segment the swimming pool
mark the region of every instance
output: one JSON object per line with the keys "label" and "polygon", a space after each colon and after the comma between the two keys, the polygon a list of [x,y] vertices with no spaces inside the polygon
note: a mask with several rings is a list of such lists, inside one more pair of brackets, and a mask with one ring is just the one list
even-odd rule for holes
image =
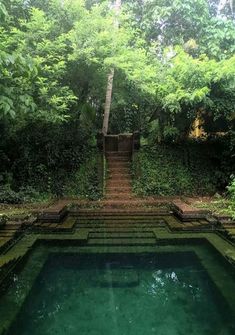
{"label": "swimming pool", "polygon": [[201,243],[157,246],[149,248],[143,247],[112,247],[62,246],[40,243],[30,254],[21,270],[12,274],[13,282],[2,295],[0,301],[0,334],[9,335],[69,334],[73,335],[82,334],[101,335],[112,334],[118,335],[133,334],[184,335],[189,334],[196,335],[231,335],[235,333],[235,281],[234,272],[217,254],[213,249],[206,244]]}

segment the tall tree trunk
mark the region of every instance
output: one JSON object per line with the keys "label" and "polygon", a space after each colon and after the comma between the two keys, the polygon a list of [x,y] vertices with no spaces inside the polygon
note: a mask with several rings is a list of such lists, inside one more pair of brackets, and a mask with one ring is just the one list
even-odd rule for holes
{"label": "tall tree trunk", "polygon": [[113,83],[114,73],[114,69],[113,67],[110,71],[110,72],[108,75],[107,85],[106,94],[105,107],[104,112],[103,127],[102,131],[104,135],[106,135],[108,131],[108,127],[109,121],[110,112],[112,96]]}
{"label": "tall tree trunk", "polygon": [[[109,74],[108,73],[107,83],[106,96],[104,112],[103,125],[102,131],[104,135],[107,135],[108,130],[109,120],[111,106],[112,96],[113,86],[114,72],[115,74],[114,68],[111,68]],[[120,12],[121,6],[121,0],[116,0],[115,3],[115,11],[116,17],[114,23],[114,28],[118,30],[119,26],[118,16]]]}

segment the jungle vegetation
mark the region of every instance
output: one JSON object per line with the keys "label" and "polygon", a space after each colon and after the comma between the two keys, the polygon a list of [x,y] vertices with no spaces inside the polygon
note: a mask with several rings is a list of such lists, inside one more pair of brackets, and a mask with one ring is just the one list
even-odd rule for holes
{"label": "jungle vegetation", "polygon": [[[213,146],[214,150],[208,150],[208,155],[213,152],[212,160],[216,177],[210,191],[225,190],[234,171],[235,149],[235,10],[233,1],[210,0],[123,0],[118,15],[118,30],[113,26],[117,16],[115,2],[90,0],[0,0],[0,191],[0,201],[19,201],[51,194],[59,196],[68,195],[97,195],[97,183],[95,136],[102,128],[108,74],[113,68],[114,74],[109,133],[140,131],[151,155],[158,145],[178,147],[187,141],[195,118],[200,117],[204,118],[204,127],[207,132],[206,145]],[[81,183],[81,170],[88,172],[87,185]],[[200,154],[201,143],[197,156],[203,161],[205,156]],[[201,176],[200,165],[193,169]],[[192,185],[187,180],[187,190]],[[179,188],[176,193],[185,192]],[[156,187],[152,192],[158,194]],[[176,168],[169,165],[167,169]]]}

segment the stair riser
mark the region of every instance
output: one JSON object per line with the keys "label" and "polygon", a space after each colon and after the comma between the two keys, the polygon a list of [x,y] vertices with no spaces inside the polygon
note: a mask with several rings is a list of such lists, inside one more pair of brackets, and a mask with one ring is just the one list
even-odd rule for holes
{"label": "stair riser", "polygon": [[75,225],[75,229],[89,229],[89,231],[96,232],[120,232],[120,233],[133,231],[136,232],[145,232],[149,231],[151,232],[156,228],[164,228],[167,226],[163,223],[136,223],[132,222],[132,223],[119,224],[115,223],[111,224],[104,224],[90,223],[88,224],[84,223],[77,224]]}
{"label": "stair riser", "polygon": [[[132,179],[130,178],[125,177],[121,178],[120,177],[120,176],[117,178],[112,179],[113,182],[116,182],[116,184],[120,185],[124,186],[122,185],[126,185],[130,186],[132,182]],[[106,183],[107,186],[110,186],[110,181],[109,179]],[[113,185],[112,183],[111,185]]]}
{"label": "stair riser", "polygon": [[108,171],[119,171],[123,173],[124,172],[130,173],[130,166],[113,165],[111,165],[110,167],[108,164]]}
{"label": "stair riser", "polygon": [[148,245],[156,245],[156,239],[150,239],[152,238],[146,239],[137,238],[131,239],[127,239],[129,238],[123,239],[97,239],[93,238],[88,240],[88,244],[96,246],[97,245],[114,245],[118,246],[127,245],[141,246]]}
{"label": "stair riser", "polygon": [[127,194],[125,193],[131,194],[131,187],[118,187],[114,188],[112,187],[110,188],[106,187],[106,195],[107,193],[112,194]]}
{"label": "stair riser", "polygon": [[108,230],[110,229],[125,230],[136,229],[136,228],[140,229],[144,229],[148,228],[151,229],[157,227],[165,227],[166,225],[165,223],[155,222],[146,220],[144,223],[144,221],[140,221],[134,222],[136,221],[131,221],[123,223],[113,222],[107,222],[99,223],[95,221],[93,222],[78,222],[76,225],[77,228],[86,228],[91,229],[89,228],[100,229]]}
{"label": "stair riser", "polygon": [[126,151],[121,151],[117,152],[113,151],[114,152],[109,151],[111,152],[106,152],[105,155],[107,157],[131,157],[131,153]]}
{"label": "stair riser", "polygon": [[130,163],[130,159],[127,157],[121,157],[116,156],[112,157],[107,157],[106,159],[108,163],[113,162],[126,162]]}
{"label": "stair riser", "polygon": [[89,239],[88,242],[89,245],[113,245],[120,246],[125,245],[130,246],[128,245],[137,246],[152,245],[156,245],[156,240],[152,239],[148,239],[147,241],[144,241],[140,239],[131,239],[133,240],[126,238],[128,239]]}
{"label": "stair riser", "polygon": [[112,186],[112,184],[110,185],[106,185],[106,191],[113,191],[117,192],[115,191],[120,190],[120,192],[125,191],[130,191],[131,193],[132,189],[131,184],[127,185],[129,184],[125,185],[121,185],[119,184]]}
{"label": "stair riser", "polygon": [[111,168],[107,170],[108,174],[109,177],[111,175],[112,176],[117,174],[122,175],[129,175],[127,176],[131,177],[131,172],[129,168],[121,168],[117,167],[119,168]]}
{"label": "stair riser", "polygon": [[111,187],[107,187],[106,190],[106,194],[121,193],[129,193],[129,195],[132,191],[132,188],[130,187],[119,187],[115,188]]}
{"label": "stair riser", "polygon": [[150,211],[136,210],[136,208],[126,210],[125,208],[121,210],[122,211],[113,209],[107,210],[108,209],[96,211],[84,209],[76,210],[70,210],[70,215],[77,216],[79,220],[79,217],[83,217],[85,216],[90,219],[107,218],[112,219],[115,217],[130,217],[134,218],[139,217],[156,217],[156,218],[160,216],[169,215],[169,212],[164,210],[160,211],[161,210]]}
{"label": "stair riser", "polygon": [[112,166],[116,167],[114,166],[130,167],[131,166],[129,162],[127,161],[113,161],[111,162],[107,161],[107,165],[108,167]]}
{"label": "stair riser", "polygon": [[133,196],[129,194],[122,194],[124,195],[115,194],[109,195],[111,194],[107,194],[105,197],[106,199],[113,200],[123,199],[124,200],[129,200],[133,199]]}
{"label": "stair riser", "polygon": [[101,218],[93,219],[78,219],[77,223],[75,224],[90,225],[107,225],[107,227],[110,225],[121,225],[121,226],[138,224],[139,225],[144,224],[142,225],[151,224],[157,224],[157,225],[165,223],[163,221],[159,221],[159,219],[149,218],[142,218],[138,219],[129,217],[127,219],[123,218],[125,219],[121,218],[120,220],[113,220],[108,218],[100,219]]}
{"label": "stair riser", "polygon": [[117,172],[110,174],[110,178],[107,180],[112,181],[118,182],[119,180],[130,181],[131,179],[131,177],[129,173],[115,173]]}
{"label": "stair riser", "polygon": [[128,181],[117,180],[115,181],[111,180],[107,180],[106,185],[107,189],[109,188],[124,187],[130,187],[131,189],[131,183],[128,179]]}
{"label": "stair riser", "polygon": [[88,238],[95,238],[100,239],[100,238],[104,239],[127,238],[131,239],[136,238],[155,238],[154,234],[150,232],[136,232],[134,231],[130,232],[90,232]]}

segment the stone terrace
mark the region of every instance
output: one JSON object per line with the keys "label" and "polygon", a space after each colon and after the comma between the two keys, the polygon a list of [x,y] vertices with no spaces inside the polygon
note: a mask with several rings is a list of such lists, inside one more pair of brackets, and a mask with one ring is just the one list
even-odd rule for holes
{"label": "stone terrace", "polygon": [[108,176],[106,182],[105,195],[103,199],[99,201],[73,200],[66,199],[58,201],[43,210],[28,217],[13,217],[0,230],[0,276],[8,271],[23,255],[29,251],[38,239],[47,239],[69,241],[69,243],[78,243],[89,246],[147,246],[151,247],[164,242],[160,237],[165,235],[171,236],[171,240],[182,238],[188,238],[204,236],[216,236],[220,235],[226,246],[223,253],[231,262],[235,262],[235,222],[228,217],[213,217],[209,211],[194,207],[192,199],[170,198],[138,197],[132,192],[130,167],[131,159],[130,152],[123,151],[119,152],[107,152],[106,157],[108,168]]}

